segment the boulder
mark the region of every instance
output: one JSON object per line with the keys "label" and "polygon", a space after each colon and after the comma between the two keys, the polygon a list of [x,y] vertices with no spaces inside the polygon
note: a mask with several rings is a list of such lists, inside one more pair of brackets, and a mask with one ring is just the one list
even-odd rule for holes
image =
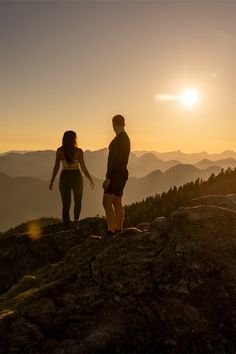
{"label": "boulder", "polygon": [[226,195],[211,195],[205,196],[198,198],[193,199],[186,204],[189,206],[208,205],[213,205],[226,208],[233,210],[236,210],[236,195],[234,194],[230,194]]}

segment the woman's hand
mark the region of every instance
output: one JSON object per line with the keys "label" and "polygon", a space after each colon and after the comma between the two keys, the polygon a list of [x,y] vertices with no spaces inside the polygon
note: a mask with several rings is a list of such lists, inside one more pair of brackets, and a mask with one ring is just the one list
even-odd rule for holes
{"label": "woman's hand", "polygon": [[94,189],[94,184],[93,180],[90,180],[90,185],[91,189]]}
{"label": "woman's hand", "polygon": [[53,190],[53,181],[51,181],[49,187],[50,190]]}

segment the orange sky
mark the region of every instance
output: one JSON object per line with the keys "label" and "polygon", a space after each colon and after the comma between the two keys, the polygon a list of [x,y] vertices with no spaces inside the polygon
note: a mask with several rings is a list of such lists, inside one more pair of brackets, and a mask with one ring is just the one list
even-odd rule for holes
{"label": "orange sky", "polygon": [[[16,2],[0,2],[0,33],[1,53],[0,60],[2,76],[0,83],[0,113],[1,117],[0,152],[11,150],[55,149],[60,145],[62,135],[65,130],[75,130],[78,134],[80,144],[83,149],[95,150],[107,146],[113,135],[111,119],[114,114],[120,113],[126,117],[126,128],[131,138],[133,150],[145,150],[167,151],[179,149],[186,152],[193,152],[205,150],[209,152],[219,152],[228,149],[236,150],[235,130],[236,126],[235,92],[236,80],[235,74],[236,50],[236,25],[234,16],[236,8],[236,2],[189,1],[177,2],[154,1],[146,2],[101,1],[77,2]],[[199,91],[200,100],[194,107],[186,107],[177,100],[171,101],[161,101],[154,98],[159,94],[179,95],[185,87],[194,87]]]}

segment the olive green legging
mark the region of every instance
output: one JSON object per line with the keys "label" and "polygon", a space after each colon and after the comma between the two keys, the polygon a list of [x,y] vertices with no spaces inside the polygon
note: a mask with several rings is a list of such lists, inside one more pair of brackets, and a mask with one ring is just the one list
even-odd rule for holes
{"label": "olive green legging", "polygon": [[81,202],[83,191],[83,181],[81,173],[79,169],[75,170],[67,170],[63,169],[60,175],[59,187],[62,200],[63,207],[62,212],[62,216],[64,224],[67,225],[70,223],[70,215],[71,195],[71,191],[73,192],[74,200],[74,219],[78,221],[81,209]]}

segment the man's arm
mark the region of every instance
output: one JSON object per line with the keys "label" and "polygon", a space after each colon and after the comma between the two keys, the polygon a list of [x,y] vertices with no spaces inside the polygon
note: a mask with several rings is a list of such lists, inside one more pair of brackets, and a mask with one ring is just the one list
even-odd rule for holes
{"label": "man's arm", "polygon": [[130,141],[128,137],[123,135],[121,136],[120,136],[109,155],[108,162],[108,167],[106,176],[107,178],[111,178],[113,174],[119,174],[127,167],[129,155],[130,153]]}
{"label": "man's arm", "polygon": [[114,138],[109,147],[109,151],[107,165],[107,169],[106,178],[109,179],[110,179],[114,171],[116,165],[117,157],[117,138]]}
{"label": "man's arm", "polygon": [[89,173],[85,164],[83,153],[83,151],[84,150],[80,149],[80,163],[81,169],[82,171],[89,180],[90,181],[90,185],[93,190],[94,187],[94,183],[90,175],[90,173]]}

